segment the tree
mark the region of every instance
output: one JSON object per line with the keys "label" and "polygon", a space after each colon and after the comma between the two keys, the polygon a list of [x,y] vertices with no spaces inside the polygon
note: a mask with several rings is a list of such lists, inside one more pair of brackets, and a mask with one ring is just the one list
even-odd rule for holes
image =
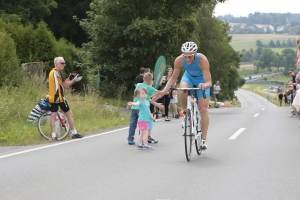
{"label": "tree", "polygon": [[224,0],[205,0],[171,1],[159,0],[154,1],[148,0],[126,0],[120,1],[114,0],[110,1],[98,0],[94,0],[91,4],[91,11],[88,12],[88,18],[80,20],[80,24],[92,40],[88,43],[84,44],[84,51],[91,55],[92,63],[99,66],[103,78],[102,85],[107,87],[110,94],[115,95],[111,90],[112,84],[116,89],[118,85],[125,83],[127,88],[132,89],[134,86],[134,78],[139,71],[140,66],[153,68],[156,60],[160,55],[164,55],[167,59],[168,63],[173,63],[175,55],[179,54],[182,43],[194,39],[198,44],[200,40],[193,35],[197,25],[194,15],[195,13],[195,8],[200,7],[205,3],[214,2],[224,2]]}
{"label": "tree", "polygon": [[78,21],[75,19],[81,19],[87,17],[86,12],[89,8],[89,4],[93,1],[91,0],[56,0],[57,4],[57,8],[53,9],[50,15],[45,18],[45,22],[46,22],[56,38],[56,39],[65,38],[70,42],[74,43],[76,46],[81,47],[82,43],[89,42],[86,34],[80,26]]}
{"label": "tree", "polygon": [[22,74],[22,70],[20,66],[20,62],[17,56],[16,51],[16,46],[14,41],[9,34],[4,31],[0,31],[0,69],[1,73],[0,80],[0,86],[15,86],[19,84],[21,79]]}
{"label": "tree", "polygon": [[212,76],[212,81],[214,82],[218,80],[222,83],[222,92],[219,96],[220,100],[226,100],[234,98],[234,90],[238,89],[240,82],[240,77],[238,73],[239,64],[241,55],[234,50],[229,44],[231,41],[232,37],[227,34],[227,32],[230,28],[228,23],[223,22],[211,17],[214,9],[214,4],[205,4],[203,7],[199,8],[196,14],[196,20],[198,25],[195,33],[195,37],[200,39],[199,52],[203,53],[208,59],[210,64],[210,69]]}
{"label": "tree", "polygon": [[272,39],[269,43],[269,47],[271,48],[275,48],[276,46],[273,40]]}
{"label": "tree", "polygon": [[280,48],[281,46],[281,44],[279,40],[277,40],[276,43],[276,47]]}
{"label": "tree", "polygon": [[[18,19],[13,16],[19,16],[21,20],[22,23],[25,24],[31,23],[35,25],[42,20],[47,16],[50,15],[52,9],[56,8],[57,4],[56,4],[55,0],[8,0],[10,1],[4,0],[0,0],[0,8],[2,11],[1,17],[4,16],[3,18],[6,19]],[[11,15],[13,17],[8,17]]]}
{"label": "tree", "polygon": [[295,65],[297,58],[295,55],[296,55],[296,51],[295,51],[292,49],[284,49],[282,52],[282,58],[281,56],[282,63],[284,67],[285,71],[284,69],[284,74],[287,75],[288,75],[288,69],[293,68],[291,69],[295,69]]}
{"label": "tree", "polygon": [[256,40],[256,46],[260,47],[264,47],[263,42],[262,44],[261,40]]}
{"label": "tree", "polygon": [[267,68],[268,71],[271,71],[271,67],[275,59],[276,59],[275,52],[270,49],[265,48],[265,49],[262,50],[262,53],[257,64],[257,66],[261,69]]}

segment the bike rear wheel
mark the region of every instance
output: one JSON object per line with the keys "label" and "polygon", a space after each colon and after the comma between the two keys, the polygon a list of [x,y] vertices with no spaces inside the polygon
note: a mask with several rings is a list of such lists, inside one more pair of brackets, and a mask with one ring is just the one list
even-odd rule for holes
{"label": "bike rear wheel", "polygon": [[193,140],[192,129],[192,124],[191,111],[188,109],[187,108],[185,116],[184,133],[185,148],[185,152],[187,161],[190,161],[191,157],[192,144]]}
{"label": "bike rear wheel", "polygon": [[[59,111],[57,113],[55,124],[55,131],[57,139],[58,140],[62,140],[68,136],[70,129],[70,127],[66,116],[63,112]],[[40,133],[43,137],[49,140],[52,140],[52,133],[50,125],[50,116],[51,112],[50,111],[45,113],[38,119],[37,126]]]}

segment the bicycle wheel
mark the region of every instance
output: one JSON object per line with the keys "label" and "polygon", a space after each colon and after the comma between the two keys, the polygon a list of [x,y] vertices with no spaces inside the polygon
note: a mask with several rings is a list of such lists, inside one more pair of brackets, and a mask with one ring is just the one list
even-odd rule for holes
{"label": "bicycle wheel", "polygon": [[[63,112],[59,111],[57,113],[55,124],[55,132],[58,140],[62,140],[68,136],[70,129],[68,121],[66,116]],[[37,124],[38,128],[39,131],[42,136],[49,140],[52,140],[52,133],[50,125],[50,116],[51,112],[46,112],[40,117]]]}
{"label": "bicycle wheel", "polygon": [[192,125],[191,112],[188,108],[186,111],[185,118],[184,131],[184,135],[185,147],[185,152],[187,161],[190,161],[191,157],[192,143],[193,139],[192,130]]}
{"label": "bicycle wheel", "polygon": [[195,136],[195,145],[196,151],[198,155],[201,155],[202,149],[200,148],[201,144],[201,138],[202,134],[201,127],[201,121],[199,124],[199,121],[200,117],[198,111],[196,114],[197,123],[196,126],[197,136],[197,140]]}

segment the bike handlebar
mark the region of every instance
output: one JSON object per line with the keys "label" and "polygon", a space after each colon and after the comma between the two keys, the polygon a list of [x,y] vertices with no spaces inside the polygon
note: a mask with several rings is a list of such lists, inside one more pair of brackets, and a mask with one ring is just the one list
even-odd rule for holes
{"label": "bike handlebar", "polygon": [[184,91],[191,90],[189,91],[194,90],[201,90],[202,92],[203,98],[206,99],[206,97],[205,90],[203,90],[200,88],[194,86],[194,88],[174,88],[171,86],[170,85],[169,95],[170,99],[174,99],[173,98],[172,92],[175,90],[180,90]]}

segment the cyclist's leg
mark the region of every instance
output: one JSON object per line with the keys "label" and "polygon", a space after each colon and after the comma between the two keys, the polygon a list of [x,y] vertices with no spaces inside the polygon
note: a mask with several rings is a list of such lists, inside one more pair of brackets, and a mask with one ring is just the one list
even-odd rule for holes
{"label": "cyclist's leg", "polygon": [[65,101],[65,102],[59,104],[60,108],[62,109],[66,116],[69,124],[70,126],[70,130],[73,131],[75,130],[75,126],[73,118],[72,111],[71,111],[69,106],[66,100]]}
{"label": "cyclist's leg", "polygon": [[58,109],[58,104],[51,104],[51,109],[50,120],[50,124],[52,135],[52,137],[54,137],[53,133],[55,133],[55,125],[56,117]]}
{"label": "cyclist's leg", "polygon": [[206,141],[207,134],[209,123],[208,109],[209,101],[209,97],[205,99],[204,98],[200,98],[198,101],[198,105],[201,117],[201,125],[202,135],[202,139],[205,139]]}

